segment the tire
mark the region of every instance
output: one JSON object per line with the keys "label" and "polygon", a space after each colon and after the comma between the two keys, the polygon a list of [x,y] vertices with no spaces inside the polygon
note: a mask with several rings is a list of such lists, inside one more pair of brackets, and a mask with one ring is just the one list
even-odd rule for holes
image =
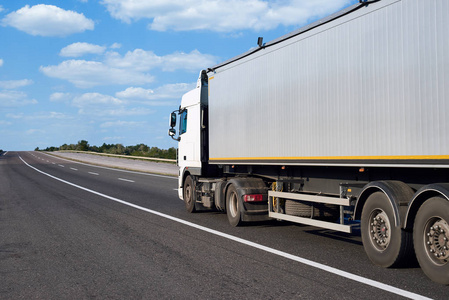
{"label": "tire", "polygon": [[418,261],[424,273],[432,280],[442,284],[449,285],[449,201],[441,197],[434,197],[429,199],[422,205],[417,214],[415,221],[413,234],[415,251]]}
{"label": "tire", "polygon": [[363,208],[361,219],[361,232],[364,249],[370,260],[376,265],[384,267],[396,267],[404,264],[413,252],[412,238],[411,234],[395,226],[394,213],[392,205],[387,197],[384,193],[379,191],[374,193],[369,196]]}
{"label": "tire", "polygon": [[301,201],[287,200],[285,202],[285,213],[289,215],[297,216],[302,217],[306,217],[308,218],[312,216],[312,205],[313,207],[313,218],[328,218],[337,217],[338,219],[339,213],[339,206],[330,204],[316,203]]}
{"label": "tire", "polygon": [[285,200],[285,213],[289,215],[297,216],[302,217],[311,217],[311,210],[312,212],[311,206],[298,201],[290,200],[286,199],[288,200]]}
{"label": "tire", "polygon": [[186,208],[189,213],[192,213],[196,212],[196,208],[195,201],[196,203],[195,190],[194,183],[192,178],[189,174],[184,181],[183,190],[183,196]]}
{"label": "tire", "polygon": [[243,222],[241,218],[241,213],[242,211],[241,206],[242,204],[239,198],[236,188],[232,184],[228,187],[226,195],[226,209],[228,220],[231,225],[235,227],[242,225]]}

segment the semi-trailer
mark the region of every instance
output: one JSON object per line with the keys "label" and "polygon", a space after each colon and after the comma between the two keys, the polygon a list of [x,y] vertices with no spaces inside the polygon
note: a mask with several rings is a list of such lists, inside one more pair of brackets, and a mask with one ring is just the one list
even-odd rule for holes
{"label": "semi-trailer", "polygon": [[[179,109],[171,114],[169,135],[178,141],[179,195],[190,213],[200,209],[216,209],[226,212],[230,225],[237,226],[244,222],[278,219],[350,233],[359,225],[365,253],[374,264],[386,267],[405,265],[415,256],[425,274],[438,283],[449,284],[449,31],[449,2],[444,0],[396,0],[362,1],[326,18],[267,43],[260,38],[256,47],[245,53],[201,72],[195,89],[183,95]],[[179,132],[174,128],[179,118]]]}

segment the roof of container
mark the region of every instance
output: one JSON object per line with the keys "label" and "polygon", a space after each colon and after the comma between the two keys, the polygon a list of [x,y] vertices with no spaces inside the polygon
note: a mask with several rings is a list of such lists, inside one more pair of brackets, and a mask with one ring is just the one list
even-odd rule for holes
{"label": "roof of container", "polygon": [[372,3],[378,2],[382,0],[359,0],[359,3],[355,4],[337,12],[329,16],[309,24],[287,34],[262,45],[262,46],[252,49],[240,55],[234,57],[230,59],[212,67],[207,69],[208,72],[212,72],[219,68],[246,57],[262,49],[272,46],[296,36],[300,35],[313,29],[328,23],[341,17],[351,13],[355,11]]}

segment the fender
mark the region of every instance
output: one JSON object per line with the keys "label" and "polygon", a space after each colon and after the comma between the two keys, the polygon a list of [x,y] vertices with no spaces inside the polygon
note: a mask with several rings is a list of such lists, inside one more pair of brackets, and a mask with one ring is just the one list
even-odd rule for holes
{"label": "fender", "polygon": [[228,181],[224,190],[226,191],[225,194],[226,195],[229,185],[232,184],[235,186],[242,209],[242,213],[246,212],[247,210],[243,202],[244,195],[253,194],[262,194],[264,198],[264,201],[268,199],[267,187],[262,179],[258,178],[233,178]]}
{"label": "fender", "polygon": [[260,194],[267,195],[267,188],[263,180],[259,178],[233,178],[228,181],[225,188],[226,192],[228,187],[231,183],[232,184],[234,185],[237,191],[239,198],[239,199],[243,199],[244,194],[245,195],[252,194]]}
{"label": "fender", "polygon": [[424,186],[417,191],[414,196],[409,205],[406,213],[405,224],[405,229],[412,230],[414,224],[415,218],[419,209],[424,202],[430,198],[437,196],[442,197],[449,201],[449,183],[435,183],[437,184],[432,184]]}
{"label": "fender", "polygon": [[354,217],[356,220],[360,220],[363,208],[365,203],[369,196],[375,192],[380,191],[384,193],[387,197],[393,210],[394,214],[394,222],[396,227],[403,226],[405,218],[407,214],[407,206],[413,196],[414,192],[408,185],[402,182],[398,181],[375,181],[367,184],[363,189],[358,198],[355,209],[354,213]]}

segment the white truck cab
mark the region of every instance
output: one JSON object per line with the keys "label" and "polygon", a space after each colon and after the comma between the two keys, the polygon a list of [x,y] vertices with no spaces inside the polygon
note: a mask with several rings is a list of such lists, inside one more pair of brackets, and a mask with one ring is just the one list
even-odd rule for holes
{"label": "white truck cab", "polygon": [[[189,174],[196,175],[201,175],[202,171],[203,163],[207,163],[207,151],[203,146],[207,138],[207,114],[208,92],[208,78],[205,70],[201,71],[198,79],[196,88],[183,95],[179,109],[171,113],[169,135],[174,139],[178,141],[178,164],[179,168],[178,193],[180,198],[183,199],[183,182],[187,169]],[[179,128],[178,137],[175,138],[176,133],[175,126],[179,115]]]}

